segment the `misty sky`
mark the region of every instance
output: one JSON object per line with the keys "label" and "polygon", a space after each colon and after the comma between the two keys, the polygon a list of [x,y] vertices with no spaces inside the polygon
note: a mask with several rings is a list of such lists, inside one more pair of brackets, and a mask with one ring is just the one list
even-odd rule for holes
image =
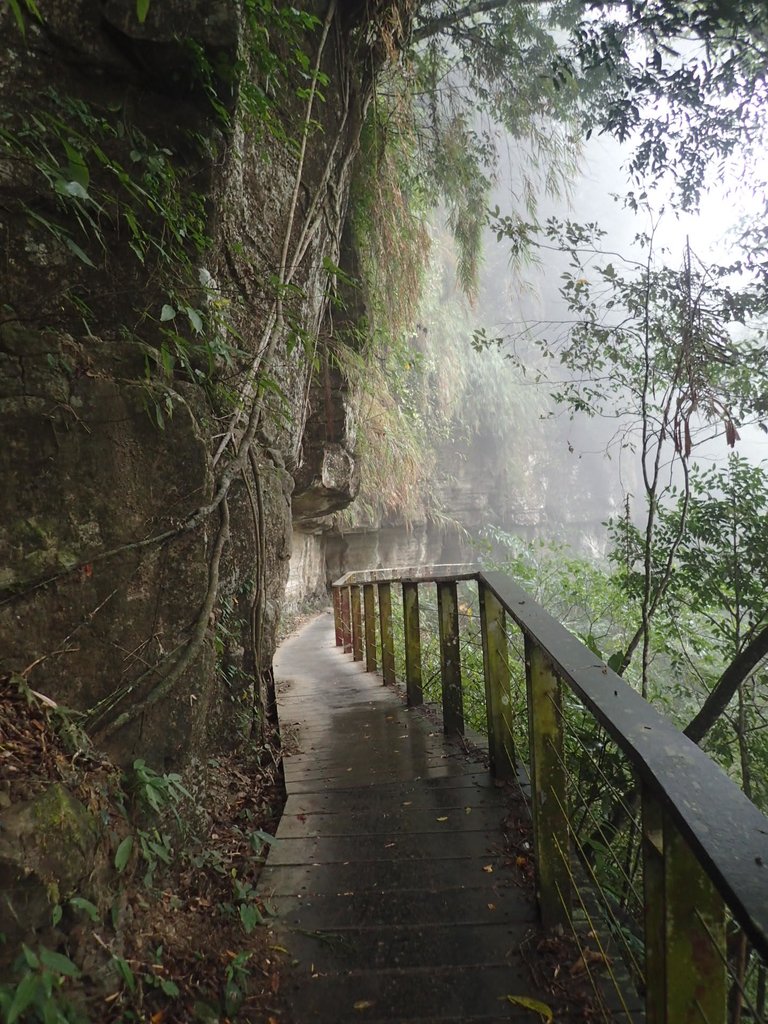
{"label": "misty sky", "polygon": [[[542,221],[549,214],[582,222],[597,221],[607,233],[602,244],[604,250],[644,260],[643,252],[632,244],[636,233],[649,231],[651,220],[649,213],[635,215],[621,203],[612,199],[613,194],[625,195],[630,189],[640,193],[640,188],[630,184],[623,168],[629,150],[608,136],[592,137],[585,145],[580,174],[574,182],[570,197],[559,200],[548,199],[540,205],[539,216]],[[694,253],[704,262],[728,262],[733,256],[734,236],[740,220],[757,207],[745,183],[734,175],[724,187],[714,188],[704,197],[699,214],[683,214],[673,209],[668,191],[662,186],[647,192],[656,225],[654,230],[656,246],[669,252],[665,258],[672,267],[681,267],[687,237]],[[525,317],[547,319],[567,318],[567,312],[557,313],[559,275],[568,266],[565,257],[547,255],[542,266],[526,268],[522,276],[530,283],[530,290],[511,296],[510,311],[514,320],[522,306]],[[755,425],[741,428],[737,451],[754,461],[768,459],[768,436]],[[694,457],[697,461],[722,460],[728,455],[724,440],[721,436],[695,450]]]}

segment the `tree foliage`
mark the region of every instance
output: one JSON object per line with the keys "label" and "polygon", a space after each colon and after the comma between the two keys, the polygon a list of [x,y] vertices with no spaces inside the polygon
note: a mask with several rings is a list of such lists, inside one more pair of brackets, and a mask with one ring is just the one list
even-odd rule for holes
{"label": "tree foliage", "polygon": [[589,4],[573,27],[570,41],[562,60],[570,73],[593,84],[592,97],[583,114],[585,128],[606,131],[635,144],[630,169],[638,176],[672,175],[684,206],[694,205],[709,176],[722,174],[729,158],[756,153],[765,141],[767,124],[766,77],[768,66],[768,9],[763,3],[745,0],[723,3],[713,0],[690,4],[679,0],[626,1],[622,3],[600,2]]}
{"label": "tree foliage", "polygon": [[[416,6],[411,35],[402,66],[414,107],[420,142],[419,155],[427,178],[448,209],[459,238],[464,238],[471,254],[484,213],[483,201],[510,138],[515,149],[509,154],[515,185],[512,198],[515,208],[534,207],[537,191],[562,189],[579,151],[577,137],[604,131],[629,144],[629,172],[644,183],[666,177],[673,181],[679,204],[693,208],[705,187],[735,166],[761,179],[761,154],[767,138],[768,9],[763,3],[745,0],[724,4],[715,0],[693,4],[678,0],[582,2],[525,3],[518,0],[428,0]],[[766,232],[752,224],[748,228],[753,248],[766,251]],[[755,262],[765,272],[765,258]]]}

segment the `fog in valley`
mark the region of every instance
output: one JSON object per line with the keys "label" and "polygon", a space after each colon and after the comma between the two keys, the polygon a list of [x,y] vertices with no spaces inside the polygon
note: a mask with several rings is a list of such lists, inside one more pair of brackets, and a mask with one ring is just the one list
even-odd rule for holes
{"label": "fog in valley", "polygon": [[[575,322],[561,291],[569,265],[568,253],[535,246],[521,258],[512,257],[510,238],[498,240],[491,228],[486,232],[477,301],[469,307],[469,325],[493,341],[489,348],[504,354],[511,366],[517,359],[526,370],[515,370],[515,390],[524,396],[522,408],[513,400],[502,414],[510,417],[514,443],[495,452],[495,460],[524,459],[531,484],[527,499],[505,508],[502,499],[489,501],[488,520],[522,538],[565,542],[577,552],[602,556],[606,548],[605,519],[622,515],[629,494],[633,520],[639,524],[645,513],[639,450],[639,425],[631,416],[571,414],[565,404],[552,399],[558,381],[573,379],[556,358],[541,359],[537,340],[545,337],[555,346]],[[631,185],[626,168],[629,150],[612,139],[597,136],[585,143],[578,171],[567,194],[540,198],[534,216],[541,226],[551,217],[583,224],[595,223],[605,232],[593,256],[584,252],[585,280],[608,262],[625,273],[649,260],[649,247],[638,242],[638,235],[652,236],[653,259],[677,271],[682,267],[689,247],[692,265],[727,264],[736,258],[739,229],[753,204],[748,181],[732,173],[729,185],[712,189],[702,200],[700,212],[693,214],[675,209],[671,188],[663,183],[653,191]],[[689,462],[704,465],[724,465],[731,451],[721,422],[706,422],[699,413],[691,421],[693,450]],[[734,450],[755,464],[768,457],[768,437],[756,423],[739,423]],[[524,188],[507,161],[491,198],[502,216],[514,207],[520,215],[520,194]],[[680,469],[673,456],[662,468],[661,482],[681,484]],[[479,404],[489,400],[480,380],[473,397]],[[627,206],[626,195],[644,196],[635,212]],[[509,161],[514,159],[513,141],[509,140]],[[630,407],[628,398],[615,404]],[[607,297],[597,293],[598,303]]]}

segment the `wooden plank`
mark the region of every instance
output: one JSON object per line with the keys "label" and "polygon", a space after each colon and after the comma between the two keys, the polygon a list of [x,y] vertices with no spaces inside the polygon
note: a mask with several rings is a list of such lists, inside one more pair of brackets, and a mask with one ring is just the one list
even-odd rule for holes
{"label": "wooden plank", "polygon": [[341,592],[339,588],[332,588],[332,595],[335,632],[335,642],[336,646],[343,646],[343,632],[341,606]]}
{"label": "wooden plank", "polygon": [[513,717],[510,696],[510,675],[508,661],[508,645],[505,624],[505,615],[502,605],[488,587],[481,583],[479,587],[479,597],[485,685],[489,754],[492,773],[499,778],[515,778],[517,773],[516,759],[513,736]]}
{"label": "wooden plank", "polygon": [[358,861],[380,861],[457,859],[489,857],[500,851],[502,839],[498,829],[486,832],[464,832],[447,836],[443,833],[413,836],[401,835],[395,833],[372,837],[313,837],[287,838],[272,846],[269,856],[269,865],[274,866],[286,864],[326,863]]}
{"label": "wooden plank", "polygon": [[341,608],[343,649],[345,653],[350,653],[352,649],[352,633],[351,610],[350,587],[344,587],[339,590],[340,594]]}
{"label": "wooden plank", "polygon": [[[328,893],[364,891],[374,887],[383,892],[420,890],[427,891],[451,891],[473,885],[482,877],[492,890],[501,877],[501,886],[506,890],[512,878],[517,885],[517,875],[513,869],[505,868],[501,857],[483,856],[479,857],[430,860],[360,861],[299,864],[276,866],[268,864],[263,868],[259,880],[260,889],[271,895],[297,895],[301,893]],[[518,889],[516,897],[524,899],[527,907],[525,917],[536,911],[533,901],[522,889]],[[490,864],[495,870],[489,875],[484,869]]]}
{"label": "wooden plank", "polygon": [[403,603],[407,702],[410,707],[420,706],[423,702],[420,629],[418,583],[402,583]]}
{"label": "wooden plank", "polygon": [[[405,765],[402,769],[396,769],[380,772],[373,771],[364,778],[353,781],[349,772],[340,777],[329,778],[325,777],[297,778],[291,781],[291,793],[306,793],[317,792],[323,789],[360,789],[377,787],[383,784],[402,782],[414,779],[414,770]],[[461,780],[465,771],[459,766],[448,764],[444,766],[423,768],[415,777],[420,781],[453,777]]]}
{"label": "wooden plank", "polygon": [[353,658],[356,662],[362,660],[363,655],[362,613],[360,588],[356,586],[350,586],[351,611],[352,627],[352,646]]}
{"label": "wooden plank", "polygon": [[307,836],[370,836],[384,834],[444,834],[449,837],[456,832],[489,831],[501,825],[502,809],[498,806],[478,808],[468,814],[464,806],[445,808],[426,813],[423,806],[415,809],[399,807],[385,814],[375,807],[367,813],[350,814],[345,812],[314,814],[283,814],[277,834],[281,838]]}
{"label": "wooden plank", "polygon": [[395,567],[361,571],[352,571],[347,573],[333,582],[333,586],[339,586],[356,584],[361,585],[367,582],[395,581],[410,580],[425,582],[436,582],[442,579],[471,579],[476,578],[479,567],[476,563],[448,563],[423,566]]}
{"label": "wooden plank", "polygon": [[339,970],[340,956],[343,950],[344,962],[352,971],[364,969],[377,970],[406,966],[414,968],[433,967],[505,965],[530,931],[530,923],[503,922],[479,925],[462,923],[460,928],[454,926],[415,924],[410,926],[349,929],[342,935],[332,930],[318,929],[310,933],[295,932],[286,939],[291,958],[312,963],[318,973]]}
{"label": "wooden plank", "polygon": [[373,789],[356,790],[352,789],[340,792],[298,794],[290,792],[286,806],[288,813],[318,813],[343,809],[353,812],[375,806],[380,808],[380,813],[385,813],[388,806],[396,808],[406,803],[414,807],[435,808],[460,805],[473,807],[480,806],[493,806],[499,802],[499,791],[494,787],[485,784],[489,778],[486,772],[482,774],[461,775],[435,780],[409,780],[377,786]]}
{"label": "wooden plank", "polygon": [[364,602],[364,626],[365,648],[365,664],[367,672],[375,672],[377,668],[376,647],[375,589],[373,584],[365,584],[363,588]]}
{"label": "wooden plank", "polygon": [[[271,908],[288,926],[305,930],[319,929],[330,930],[389,927],[418,924],[439,925],[523,923],[524,912],[517,899],[503,900],[487,886],[444,891],[380,891],[367,888],[354,893],[306,894],[295,896],[275,896],[270,901]],[[531,903],[525,908],[530,924],[537,920],[535,906]]]}
{"label": "wooden plank", "polygon": [[384,684],[391,686],[395,684],[395,659],[392,620],[392,605],[391,586],[390,582],[378,583],[378,597],[379,601],[382,675]]}
{"label": "wooden plank", "polygon": [[447,734],[464,734],[463,700],[459,638],[458,602],[456,581],[437,583],[437,593],[442,699],[443,727]]}
{"label": "wooden plank", "polygon": [[564,761],[561,684],[543,650],[526,635],[525,650],[529,727],[530,767],[537,887],[537,892],[542,921],[545,927],[568,926],[570,921],[571,884],[569,823],[566,804],[567,795]]}
{"label": "wooden plank", "polygon": [[642,848],[644,907],[645,969],[646,991],[646,1024],[665,1024],[666,1012],[666,987],[667,981],[665,927],[663,827],[663,810],[646,790],[642,800]]}
{"label": "wooden plank", "polygon": [[407,972],[398,970],[357,972],[351,976],[344,973],[319,975],[307,962],[304,977],[298,974],[296,988],[285,990],[296,1020],[304,1024],[321,1021],[337,1024],[356,1020],[355,1005],[363,1005],[376,1013],[378,1019],[400,1022],[413,1018],[421,1021],[429,1017],[460,1022],[483,1015],[493,1015],[509,1024],[520,1022],[532,1024],[532,1012],[502,1001],[507,994],[529,994],[532,987],[528,970],[522,963],[514,967],[501,966],[411,970]]}

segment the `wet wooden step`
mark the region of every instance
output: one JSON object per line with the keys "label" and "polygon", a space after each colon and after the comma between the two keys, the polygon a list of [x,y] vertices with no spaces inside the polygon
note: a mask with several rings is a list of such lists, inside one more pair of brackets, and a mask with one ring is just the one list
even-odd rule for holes
{"label": "wet wooden step", "polygon": [[279,895],[319,894],[341,892],[360,892],[374,890],[382,892],[448,891],[476,886],[479,879],[490,878],[489,868],[493,869],[493,875],[501,875],[504,881],[511,878],[511,884],[517,884],[513,867],[506,867],[502,858],[489,855],[485,857],[463,858],[457,864],[457,858],[430,860],[361,861],[279,865],[266,864],[259,881],[264,893]]}

